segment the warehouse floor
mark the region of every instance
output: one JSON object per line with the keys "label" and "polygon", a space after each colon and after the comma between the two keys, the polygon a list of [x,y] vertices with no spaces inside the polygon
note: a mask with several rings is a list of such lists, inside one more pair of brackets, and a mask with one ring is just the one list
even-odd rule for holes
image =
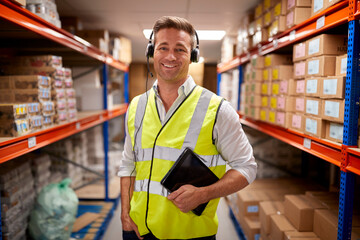
{"label": "warehouse floor", "polygon": [[[219,227],[217,236],[217,240],[235,240],[239,239],[237,235],[236,231],[232,222],[229,215],[229,208],[224,199],[222,197],[221,199],[217,210],[219,221]],[[120,203],[107,230],[103,238],[105,240],[122,240],[122,234],[120,216],[120,214],[121,210]]]}

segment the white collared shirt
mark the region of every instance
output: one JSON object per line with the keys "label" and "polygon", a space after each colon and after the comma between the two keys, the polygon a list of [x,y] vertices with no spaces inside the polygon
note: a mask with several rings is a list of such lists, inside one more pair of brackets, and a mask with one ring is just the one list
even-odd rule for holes
{"label": "white collared shirt", "polygon": [[[253,150],[241,126],[238,115],[228,101],[224,101],[220,107],[217,117],[213,132],[213,136],[215,140],[215,144],[217,149],[223,158],[231,168],[240,172],[247,180],[249,184],[256,178],[257,166],[253,154]],[[158,88],[157,81],[154,82],[153,88],[156,94],[156,102],[161,123],[164,124],[196,85],[191,76],[189,76],[187,80],[178,88],[178,96],[170,108],[168,112],[166,112],[165,107],[158,93]],[[128,130],[127,121],[127,116],[126,114],[125,127],[126,135],[124,149],[119,171],[117,176],[134,176],[136,175],[131,141]]]}

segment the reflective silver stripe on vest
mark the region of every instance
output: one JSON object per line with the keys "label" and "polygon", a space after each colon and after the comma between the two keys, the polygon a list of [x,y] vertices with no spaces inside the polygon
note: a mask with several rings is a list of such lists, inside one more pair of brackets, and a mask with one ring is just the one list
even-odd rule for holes
{"label": "reflective silver stripe on vest", "polygon": [[[159,146],[155,146],[155,149],[154,158],[167,160],[175,162],[183,151],[183,149],[178,149],[166,147]],[[213,167],[222,165],[226,165],[226,161],[222,158],[220,154],[216,155],[199,155],[205,164],[205,165],[209,167]],[[138,157],[137,161],[150,161],[152,158],[152,149],[148,148],[149,149],[139,149],[138,153]]]}
{"label": "reflective silver stripe on vest", "polygon": [[[143,125],[142,123],[145,112],[147,100],[147,93],[149,96],[150,92],[150,89],[148,92],[141,95],[138,102],[136,110],[135,118],[134,123],[135,127],[134,136],[135,144],[133,145],[140,145],[141,147],[141,141],[142,129]],[[134,146],[135,151],[138,152],[140,147],[136,146]]]}
{"label": "reflective silver stripe on vest", "polygon": [[[160,195],[166,197],[170,194],[170,192],[162,186],[160,182],[152,181],[150,181],[150,189],[149,193],[151,194],[155,194]],[[137,192],[147,192],[149,179],[144,179],[146,180],[136,180],[135,183],[134,191]]]}
{"label": "reflective silver stripe on vest", "polygon": [[183,143],[183,147],[181,148],[190,147],[191,149],[195,149],[196,144],[203,124],[211,98],[213,94],[213,93],[205,89],[202,90],[202,91],[198,102],[192,117],[191,122]]}

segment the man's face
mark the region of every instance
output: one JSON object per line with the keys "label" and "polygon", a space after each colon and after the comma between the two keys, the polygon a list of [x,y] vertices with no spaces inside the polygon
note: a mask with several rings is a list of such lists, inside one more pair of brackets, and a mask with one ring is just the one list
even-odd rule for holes
{"label": "man's face", "polygon": [[191,46],[191,38],[189,34],[185,31],[179,30],[172,28],[165,28],[157,32],[154,53],[154,67],[157,74],[158,80],[162,81],[176,83],[174,82],[185,81],[187,77],[190,62]]}

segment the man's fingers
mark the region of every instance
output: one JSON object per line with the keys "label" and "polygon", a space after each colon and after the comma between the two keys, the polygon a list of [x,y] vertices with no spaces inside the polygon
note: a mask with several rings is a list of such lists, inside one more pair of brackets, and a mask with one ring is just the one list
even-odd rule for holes
{"label": "man's fingers", "polygon": [[179,189],[175,191],[170,194],[169,194],[167,198],[170,200],[173,200],[177,198],[183,191],[182,187],[179,188]]}
{"label": "man's fingers", "polygon": [[138,229],[137,225],[133,222],[133,230],[134,230],[136,234],[139,239],[143,239],[143,237],[141,237],[139,232]]}

